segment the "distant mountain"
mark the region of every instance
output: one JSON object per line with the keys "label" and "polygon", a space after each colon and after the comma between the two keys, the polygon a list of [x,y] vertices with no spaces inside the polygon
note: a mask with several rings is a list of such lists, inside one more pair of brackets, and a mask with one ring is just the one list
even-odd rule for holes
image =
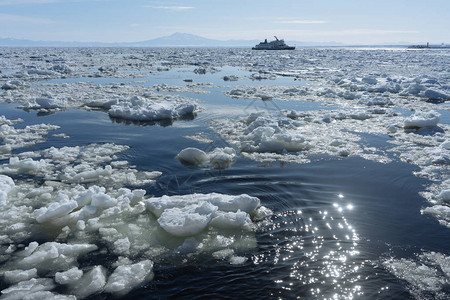
{"label": "distant mountain", "polygon": [[84,42],[44,41],[37,41],[21,39],[7,38],[0,38],[0,46],[17,47],[250,47],[259,41],[243,40],[234,40],[224,41],[206,38],[196,35],[184,33],[178,33],[178,32],[171,35],[150,40],[135,42],[106,43],[96,42]]}
{"label": "distant mountain", "polygon": [[205,38],[200,36],[186,33],[181,33],[177,32],[172,35],[144,41],[131,43],[121,43],[121,45],[139,47],[205,47],[251,47],[257,41],[245,40],[231,40],[225,41]]}
{"label": "distant mountain", "polygon": [[154,39],[131,44],[142,46],[152,46],[169,47],[178,46],[176,47],[185,46],[212,46],[216,45],[219,41],[202,37],[196,35],[184,33],[178,33],[178,32],[168,36],[162,37]]}
{"label": "distant mountain", "polygon": [[[134,42],[107,43],[95,42],[84,42],[44,41],[37,41],[21,39],[7,38],[0,38],[0,46],[17,47],[251,47],[259,43],[259,40],[225,40],[227,41],[204,38],[200,36],[186,33],[180,33],[178,32],[171,35],[144,41]],[[322,42],[300,41],[293,41],[285,40],[288,45],[300,47],[312,47],[316,46],[323,47],[336,47],[350,45],[337,42]],[[402,45],[407,45],[410,43],[401,42]]]}

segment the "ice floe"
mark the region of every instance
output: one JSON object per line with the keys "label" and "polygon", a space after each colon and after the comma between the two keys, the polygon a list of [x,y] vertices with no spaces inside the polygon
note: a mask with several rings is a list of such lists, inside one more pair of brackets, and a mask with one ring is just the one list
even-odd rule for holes
{"label": "ice floe", "polygon": [[[256,246],[254,231],[256,227],[255,221],[270,215],[271,211],[260,205],[260,199],[246,195],[197,194],[157,198],[145,197],[146,191],[142,189],[131,190],[125,187],[151,185],[162,172],[150,172],[137,170],[126,161],[118,161],[118,154],[129,149],[128,146],[107,143],[29,151],[9,155],[9,160],[0,166],[0,240],[8,248],[1,248],[0,261],[4,262],[1,272],[8,287],[2,290],[3,299],[21,299],[47,297],[58,299],[81,299],[100,293],[123,295],[152,279],[154,263],[179,255],[191,257],[201,253],[211,254],[227,248],[237,252]],[[215,149],[208,157],[212,166],[224,167],[235,154],[232,148]],[[109,262],[105,265],[91,265],[86,257],[93,254],[98,255],[108,254],[118,258],[115,263]],[[22,120],[9,120],[2,116],[3,129],[6,125],[11,138],[21,134],[12,126]],[[233,264],[243,264],[247,257],[231,255],[228,259]],[[54,293],[59,284],[65,286],[64,295]],[[22,179],[22,175],[35,179],[34,184]],[[29,137],[31,143],[41,139],[41,135]],[[32,239],[40,237],[50,241],[41,243]]]}
{"label": "ice floe", "polygon": [[[184,86],[172,86],[165,84],[159,84],[154,86],[154,89],[159,92],[169,92],[186,93],[207,94],[211,92],[207,89],[214,87],[213,84],[209,83],[194,83],[196,84],[191,84]],[[191,82],[189,81],[183,80],[186,82]]]}
{"label": "ice floe", "polygon": [[143,282],[151,280],[153,273],[152,274],[153,266],[153,262],[149,260],[145,260],[131,265],[122,265],[117,267],[113,272],[109,278],[105,286],[105,292],[121,295],[127,294],[130,291],[135,287],[143,283]]}
{"label": "ice floe", "polygon": [[154,121],[166,119],[172,119],[180,117],[192,115],[198,111],[198,105],[192,102],[170,99],[171,97],[167,96],[163,99],[159,99],[153,95],[148,98],[140,97],[136,96],[126,100],[120,101],[114,105],[112,105],[108,112],[111,117],[121,118],[129,120],[144,121]]}
{"label": "ice floe", "polygon": [[422,112],[424,111],[418,111],[410,117],[406,118],[404,123],[404,127],[410,129],[408,128],[412,128],[435,127],[439,122],[441,117],[440,114],[434,111]]}
{"label": "ice floe", "polygon": [[[327,154],[340,156],[359,155],[365,158],[386,161],[380,155],[375,153],[370,149],[365,149],[359,144],[360,138],[357,134],[349,132],[349,128],[360,132],[360,125],[364,122],[376,123],[381,118],[392,118],[393,115],[388,113],[381,116],[377,113],[363,111],[317,112],[301,112],[289,111],[279,115],[268,115],[264,113],[255,113],[237,120],[216,120],[212,126],[228,141],[238,147],[242,154],[254,159],[264,161],[282,160],[287,161],[308,162],[311,155],[318,154]],[[369,132],[378,133],[388,131],[382,127],[373,127]]]}
{"label": "ice floe", "polygon": [[233,162],[233,160],[236,155],[236,151],[232,148],[228,147],[222,148],[215,148],[212,152],[206,153],[199,149],[190,147],[182,150],[176,157],[183,163],[187,165],[199,166],[204,167],[209,167],[213,169],[224,169],[230,167]]}
{"label": "ice floe", "polygon": [[2,142],[0,145],[0,159],[4,159],[10,157],[13,150],[21,148],[30,147],[37,143],[41,143],[47,140],[43,137],[49,134],[49,131],[53,131],[59,129],[59,126],[47,124],[43,124],[29,125],[23,128],[18,129],[13,125],[24,121],[20,119],[10,120],[3,116],[0,116],[0,138]]}
{"label": "ice floe", "polygon": [[412,259],[407,259],[403,258],[399,259],[388,259],[383,262],[384,267],[386,268],[397,277],[405,281],[409,284],[409,288],[412,294],[419,298],[424,298],[445,299],[446,295],[442,291],[443,287],[448,284],[450,277],[450,257],[441,253],[433,252],[425,252]]}
{"label": "ice floe", "polygon": [[[261,206],[258,198],[245,195],[234,196],[218,194],[194,194],[190,195],[153,198],[145,198],[145,190],[131,190],[124,188],[106,190],[104,187],[92,186],[85,188],[79,185],[55,185],[59,188],[54,190],[55,182],[37,188],[23,183],[16,183],[8,176],[0,175],[3,201],[1,212],[0,234],[3,242],[18,246],[11,251],[2,253],[2,260],[7,262],[3,269],[5,279],[12,285],[1,292],[6,296],[19,298],[39,291],[52,291],[58,284],[67,286],[70,294],[82,298],[101,292],[105,292],[120,295],[127,293],[133,288],[152,279],[153,260],[158,261],[176,253],[184,254],[211,253],[225,249],[237,250],[257,244],[254,238],[255,220],[270,214],[270,210]],[[104,243],[111,254],[123,257],[113,271],[107,266],[86,266],[85,258],[87,254],[100,251],[98,239]],[[37,233],[58,240],[46,243],[30,242],[27,247],[20,246],[21,242],[32,239]],[[230,264],[240,264],[246,261],[246,257],[230,256]],[[17,235],[14,227],[21,231]]]}

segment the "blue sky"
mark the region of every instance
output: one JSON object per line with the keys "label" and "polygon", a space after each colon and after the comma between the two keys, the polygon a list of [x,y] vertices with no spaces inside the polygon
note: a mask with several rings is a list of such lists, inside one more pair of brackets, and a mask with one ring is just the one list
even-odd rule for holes
{"label": "blue sky", "polygon": [[372,0],[259,0],[255,1],[243,0],[121,0],[0,0],[0,37],[39,40],[123,42],[148,40],[178,32],[190,33],[221,40],[238,39],[254,39],[261,40],[276,35],[286,40],[326,42],[334,41],[352,44],[362,44],[393,43],[403,41],[414,43],[430,42],[435,43],[450,43],[450,0]]}

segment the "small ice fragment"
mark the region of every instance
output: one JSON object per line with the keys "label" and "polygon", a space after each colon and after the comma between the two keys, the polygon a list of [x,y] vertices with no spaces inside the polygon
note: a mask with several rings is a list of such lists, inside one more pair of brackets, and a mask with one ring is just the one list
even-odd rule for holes
{"label": "small ice fragment", "polygon": [[26,281],[37,277],[37,271],[36,267],[28,270],[16,270],[6,271],[4,274],[4,279],[8,282],[12,284],[17,283],[22,281]]}
{"label": "small ice fragment", "polygon": [[240,228],[247,229],[251,229],[252,222],[249,215],[245,212],[239,210],[236,212],[216,212],[216,216],[211,220],[211,225],[217,227],[228,229],[235,229]]}
{"label": "small ice fragment", "polygon": [[234,250],[232,249],[230,249],[226,248],[228,249],[223,249],[212,253],[212,255],[214,258],[223,260],[224,259],[231,258],[234,254]]}
{"label": "small ice fragment", "polygon": [[207,227],[212,217],[212,215],[217,209],[217,207],[207,202],[203,202],[198,204],[189,205],[183,208],[176,207],[164,210],[164,211],[158,219],[158,222],[165,231],[175,236],[191,236],[199,233]]}
{"label": "small ice fragment", "polygon": [[82,278],[83,273],[84,272],[76,267],[74,267],[64,272],[57,272],[55,275],[55,281],[56,283],[66,285],[64,284],[69,284],[73,283],[77,281]]}
{"label": "small ice fragment", "polygon": [[431,128],[436,126],[439,122],[441,118],[440,114],[434,111],[417,111],[417,112],[408,118],[404,120],[404,126],[406,129],[415,128],[420,128],[427,127]]}
{"label": "small ice fragment", "polygon": [[121,239],[116,240],[113,245],[114,253],[118,255],[125,255],[129,254],[131,244],[128,238],[128,237]]}
{"label": "small ice fragment", "polygon": [[117,205],[117,199],[113,198],[106,194],[100,193],[96,194],[95,193],[92,197],[91,205],[95,207],[104,208],[108,208]]}
{"label": "small ice fragment", "polygon": [[245,263],[248,259],[248,258],[240,256],[232,256],[230,259],[230,264],[236,265],[240,265]]}
{"label": "small ice fragment", "polygon": [[90,271],[83,275],[81,279],[74,285],[72,289],[75,295],[80,298],[84,298],[91,295],[102,291],[106,283],[106,270],[101,266],[96,266]]}
{"label": "small ice fragment", "polygon": [[438,197],[441,201],[445,203],[450,204],[450,189],[445,189],[447,190],[443,190],[439,193]]}
{"label": "small ice fragment", "polygon": [[65,107],[65,103],[62,101],[56,99],[40,97],[35,99],[36,104],[41,108],[50,109],[61,108]]}
{"label": "small ice fragment", "polygon": [[117,267],[111,275],[108,280],[105,287],[104,291],[110,293],[120,295],[124,295],[128,293],[135,287],[147,281],[151,280],[153,273],[153,262],[149,260],[145,260],[131,265],[122,265]]}
{"label": "small ice fragment", "polygon": [[390,125],[387,129],[388,132],[391,133],[396,133],[397,131],[397,127],[394,125]]}
{"label": "small ice fragment", "polygon": [[52,279],[48,278],[33,278],[27,281],[22,281],[8,288],[1,291],[2,295],[2,299],[23,299],[32,294],[37,292],[44,291],[48,291],[54,289],[55,285]]}
{"label": "small ice fragment", "polygon": [[[78,207],[77,201],[71,200],[70,201],[61,203],[59,202],[54,202],[49,205],[46,209],[43,209],[43,212],[39,214],[36,218],[37,223],[42,223],[50,221],[59,218],[68,214],[72,211]],[[38,210],[34,212],[40,213],[38,212]]]}
{"label": "small ice fragment", "polygon": [[423,93],[424,97],[428,98],[430,100],[445,101],[450,100],[450,94],[445,93],[445,92],[430,88],[430,89],[425,90]]}
{"label": "small ice fragment", "polygon": [[374,85],[378,83],[378,80],[375,78],[369,77],[365,77],[360,80],[364,83],[372,85]]}
{"label": "small ice fragment", "polygon": [[203,151],[199,149],[195,148],[186,148],[181,151],[177,156],[178,159],[183,163],[191,165],[200,165],[207,162],[209,159],[207,154]]}
{"label": "small ice fragment", "polygon": [[209,155],[210,165],[212,169],[224,169],[230,167],[236,154],[235,150],[231,148],[227,147],[223,148],[216,148],[215,150],[208,154]]}

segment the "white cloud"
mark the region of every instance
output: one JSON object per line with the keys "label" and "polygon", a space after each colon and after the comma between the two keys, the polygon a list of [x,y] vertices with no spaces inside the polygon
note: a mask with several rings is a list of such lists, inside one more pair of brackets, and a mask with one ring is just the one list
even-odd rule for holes
{"label": "white cloud", "polygon": [[24,16],[9,14],[4,14],[0,13],[0,23],[17,23],[38,24],[55,24],[56,22],[46,18],[36,18],[32,17]]}
{"label": "white cloud", "polygon": [[144,7],[148,8],[159,9],[175,11],[181,11],[193,9],[195,7],[187,6],[155,6],[145,5]]}
{"label": "white cloud", "polygon": [[328,23],[327,21],[319,20],[284,20],[280,21],[276,21],[275,23],[286,24],[321,24]]}
{"label": "white cloud", "polygon": [[368,29],[355,29],[351,30],[347,30],[325,31],[313,31],[314,33],[328,35],[350,36],[355,35],[376,35],[397,34],[415,34],[419,33],[419,31],[407,30],[388,30]]}

